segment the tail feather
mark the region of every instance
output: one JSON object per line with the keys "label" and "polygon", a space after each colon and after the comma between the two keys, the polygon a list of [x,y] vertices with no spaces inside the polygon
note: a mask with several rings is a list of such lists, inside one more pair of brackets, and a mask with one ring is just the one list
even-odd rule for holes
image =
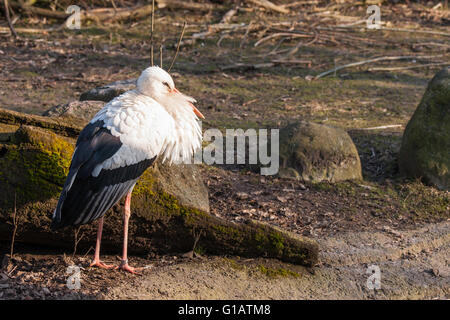
{"label": "tail feather", "polygon": [[152,164],[155,158],[145,160],[135,164],[110,170],[102,170],[97,177],[90,175],[86,177],[71,169],[54,213],[51,227],[54,230],[71,225],[77,226],[78,225],[86,224],[99,218],[103,215],[133,188],[136,182],[144,171]]}
{"label": "tail feather", "polygon": [[52,218],[51,229],[54,230],[58,228],[58,226],[61,222],[61,214],[62,206],[65,201],[68,192],[72,186],[74,182],[77,175],[78,170],[76,169],[71,169],[69,172],[68,176],[65,183],[56,207]]}
{"label": "tail feather", "polygon": [[65,194],[62,193],[57,207],[55,211],[55,218],[53,219],[51,227],[54,230],[67,226],[72,225],[76,226],[89,223],[101,217],[123,197],[130,191],[137,180],[132,180],[126,182],[114,185],[106,186],[96,192],[89,190],[83,190],[83,183],[75,183],[71,189]]}

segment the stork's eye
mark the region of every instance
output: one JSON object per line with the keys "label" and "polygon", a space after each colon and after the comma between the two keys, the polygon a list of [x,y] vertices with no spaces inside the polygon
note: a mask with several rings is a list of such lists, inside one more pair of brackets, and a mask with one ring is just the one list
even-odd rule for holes
{"label": "stork's eye", "polygon": [[171,89],[169,84],[167,82],[163,82],[163,86],[164,85],[170,90]]}

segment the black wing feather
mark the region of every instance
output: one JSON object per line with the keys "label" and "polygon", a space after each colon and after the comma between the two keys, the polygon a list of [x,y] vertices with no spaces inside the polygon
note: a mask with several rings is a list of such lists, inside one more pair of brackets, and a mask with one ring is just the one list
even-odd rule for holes
{"label": "black wing feather", "polygon": [[145,160],[135,164],[110,170],[102,170],[97,177],[92,177],[92,172],[96,166],[114,155],[122,145],[120,138],[113,136],[108,129],[103,127],[103,121],[97,121],[86,126],[79,135],[68,176],[55,211],[51,227],[55,229],[70,225],[79,225],[88,223],[102,216],[132,188],[140,176],[153,162],[156,158]]}

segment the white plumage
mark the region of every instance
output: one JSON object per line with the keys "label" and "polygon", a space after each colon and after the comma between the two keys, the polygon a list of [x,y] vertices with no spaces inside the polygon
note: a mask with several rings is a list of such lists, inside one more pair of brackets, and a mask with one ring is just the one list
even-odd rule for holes
{"label": "white plumage", "polygon": [[124,250],[121,268],[134,273],[134,268],[128,266],[126,249],[128,222],[130,211],[131,192],[140,175],[158,158],[174,163],[185,161],[190,163],[194,153],[201,145],[202,133],[197,116],[204,117],[193,104],[196,100],[179,92],[175,87],[173,80],[168,73],[158,67],[150,67],[143,71],[137,82],[137,88],[118,96],[103,107],[82,131],[77,141],[68,176],[53,216],[52,227],[56,229],[64,226],[85,224],[100,218],[96,250],[93,265],[107,267],[99,260],[99,252],[103,221],[103,215],[126,194],[124,221]]}
{"label": "white plumage", "polygon": [[[150,159],[156,156],[161,156],[163,161],[167,160],[171,163],[189,162],[195,151],[201,147],[202,133],[196,114],[192,110],[191,102],[195,102],[195,100],[180,93],[167,97],[157,95],[161,103],[137,89],[125,93],[111,101],[100,110],[90,122],[93,123],[100,120],[104,121],[104,127],[111,131],[112,135],[120,138],[123,144],[116,154],[97,166],[92,175],[97,176],[102,169],[112,169],[136,163],[146,159]],[[137,86],[142,90],[148,90],[148,86]],[[164,76],[165,71],[159,69],[155,69]],[[149,73],[144,71],[143,75],[150,77]]]}

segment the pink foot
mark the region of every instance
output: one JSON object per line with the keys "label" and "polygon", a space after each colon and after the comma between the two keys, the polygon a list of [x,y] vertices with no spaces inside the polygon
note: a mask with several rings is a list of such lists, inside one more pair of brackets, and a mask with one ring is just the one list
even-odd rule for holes
{"label": "pink foot", "polygon": [[141,275],[140,271],[141,271],[145,268],[135,268],[128,265],[128,261],[126,260],[124,261],[120,262],[122,263],[115,269],[123,270],[132,273],[132,274]]}
{"label": "pink foot", "polygon": [[104,269],[111,269],[115,267],[114,265],[108,265],[103,263],[102,261],[98,260],[94,260],[90,265],[90,267],[96,267]]}

